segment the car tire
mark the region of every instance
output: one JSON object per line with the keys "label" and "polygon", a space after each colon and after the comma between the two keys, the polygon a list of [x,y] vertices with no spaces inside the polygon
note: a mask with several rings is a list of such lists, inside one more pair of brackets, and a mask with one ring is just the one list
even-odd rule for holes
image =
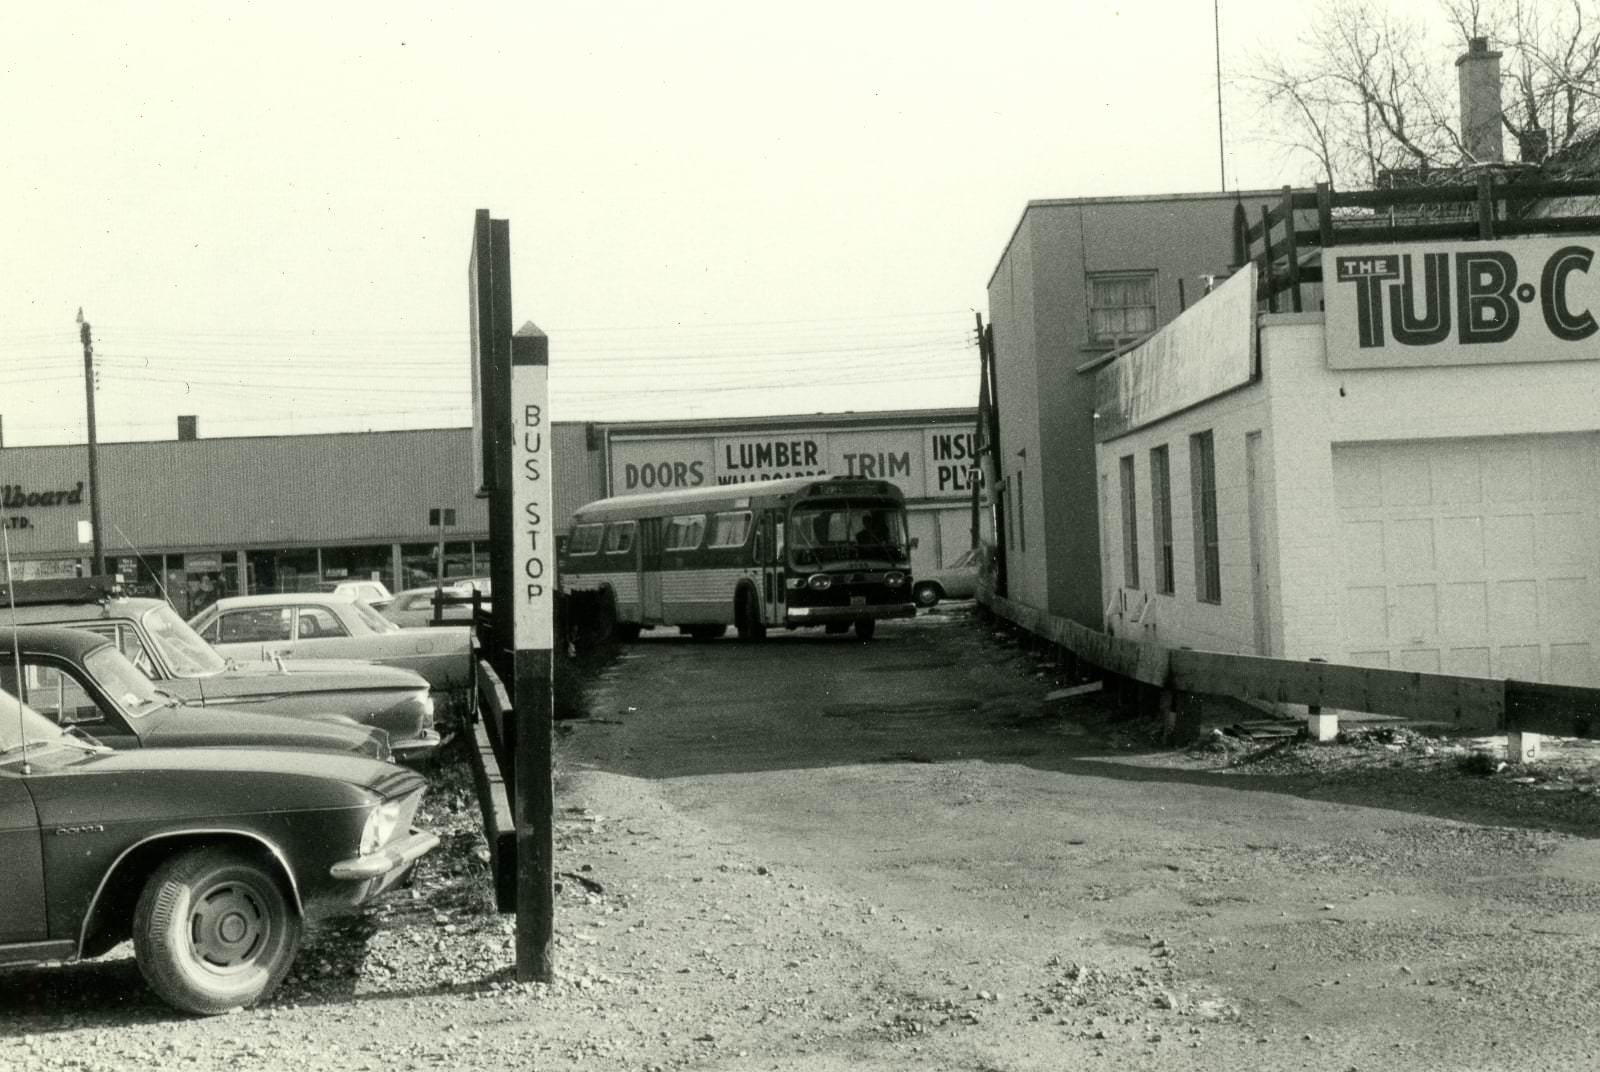
{"label": "car tire", "polygon": [[921,607],[932,607],[942,600],[944,594],[940,585],[930,581],[917,583],[913,590],[913,597],[916,604]]}
{"label": "car tire", "polygon": [[299,944],[303,924],[278,875],[245,853],[233,849],[210,847],[186,850],[166,860],[147,881],[136,905],[133,934],[137,965],[152,990],[169,1005],[186,1012],[213,1015],[252,1005],[270,994],[288,973]]}
{"label": "car tire", "polygon": [[874,637],[877,623],[875,619],[863,618],[855,620],[854,627],[856,637],[862,641],[869,641]]}
{"label": "car tire", "polygon": [[741,590],[738,600],[735,617],[738,640],[745,642],[755,642],[764,639],[766,634],[766,627],[760,620],[759,604],[753,589],[747,588]]}

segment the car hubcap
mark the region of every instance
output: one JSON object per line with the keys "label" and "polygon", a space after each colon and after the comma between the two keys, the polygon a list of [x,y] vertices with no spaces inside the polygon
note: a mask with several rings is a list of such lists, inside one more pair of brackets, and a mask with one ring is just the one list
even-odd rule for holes
{"label": "car hubcap", "polygon": [[191,914],[190,937],[197,958],[216,970],[236,969],[248,964],[260,950],[268,937],[270,927],[266,911],[255,891],[243,884],[231,883],[211,888],[199,897]]}

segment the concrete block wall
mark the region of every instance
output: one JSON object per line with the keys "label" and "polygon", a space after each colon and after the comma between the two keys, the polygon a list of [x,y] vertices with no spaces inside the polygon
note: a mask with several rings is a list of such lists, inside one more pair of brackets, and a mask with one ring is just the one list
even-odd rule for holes
{"label": "concrete block wall", "polygon": [[[1259,385],[1239,389],[1203,405],[1097,447],[1097,468],[1105,495],[1101,566],[1105,604],[1127,600],[1127,615],[1111,619],[1116,635],[1172,646],[1224,652],[1256,654],[1254,608],[1249,537],[1249,499],[1246,475],[1246,435],[1262,431],[1264,447],[1269,443],[1267,397]],[[1221,603],[1200,602],[1197,592],[1195,514],[1191,478],[1190,436],[1209,430],[1213,436],[1216,477]],[[1165,444],[1169,451],[1175,591],[1169,595],[1156,592],[1156,555],[1150,451]],[[1134,456],[1140,587],[1128,588],[1124,571],[1120,458]],[[1152,605],[1142,625],[1132,621],[1147,598]],[[1266,504],[1270,544],[1271,503]]]}
{"label": "concrete block wall", "polygon": [[1339,658],[1342,641],[1342,580],[1344,573],[1333,473],[1332,442],[1337,385],[1327,380],[1322,315],[1305,313],[1269,315],[1261,319],[1262,384],[1271,418],[1272,463],[1264,476],[1270,481],[1274,506],[1268,532],[1275,566],[1274,599],[1277,622],[1271,655],[1288,659]]}

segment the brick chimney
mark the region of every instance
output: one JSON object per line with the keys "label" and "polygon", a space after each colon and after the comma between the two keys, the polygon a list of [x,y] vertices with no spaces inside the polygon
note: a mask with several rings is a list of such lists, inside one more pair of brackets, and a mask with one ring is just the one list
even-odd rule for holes
{"label": "brick chimney", "polygon": [[1501,51],[1490,51],[1487,37],[1474,37],[1469,40],[1468,51],[1457,59],[1460,100],[1461,136],[1467,164],[1500,163],[1504,161],[1500,82]]}
{"label": "brick chimney", "polygon": [[198,439],[197,416],[193,415],[179,415],[177,419],[178,441],[189,441]]}

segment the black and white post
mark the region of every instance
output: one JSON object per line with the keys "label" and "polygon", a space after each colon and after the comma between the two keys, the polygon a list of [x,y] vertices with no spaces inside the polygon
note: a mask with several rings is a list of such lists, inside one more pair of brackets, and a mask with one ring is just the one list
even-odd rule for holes
{"label": "black and white post", "polygon": [[555,544],[551,503],[551,459],[548,402],[548,338],[530,323],[512,338],[509,396],[512,422],[511,497],[514,550],[514,703],[516,712],[515,801],[517,879],[516,974],[518,981],[554,981],[553,947],[553,758],[552,753]]}

